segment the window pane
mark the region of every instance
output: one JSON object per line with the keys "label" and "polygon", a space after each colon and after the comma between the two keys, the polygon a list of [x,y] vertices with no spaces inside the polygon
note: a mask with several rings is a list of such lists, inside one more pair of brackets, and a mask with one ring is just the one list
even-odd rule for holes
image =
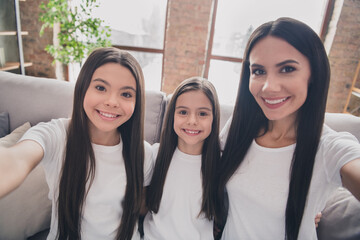
{"label": "window pane", "polygon": [[219,0],[217,10],[215,29],[213,46],[212,47],[212,54],[217,55],[242,58],[245,46],[248,39],[253,30],[263,23],[282,17],[291,17],[303,21],[319,33],[327,0],[270,0],[272,1],[266,0]]}
{"label": "window pane", "polygon": [[117,45],[141,47],[148,48],[163,49],[164,34],[165,26],[167,0],[101,0],[99,8],[95,9],[93,15],[103,20],[104,20],[106,25],[110,26],[112,33],[111,40],[113,45]]}
{"label": "window pane", "polygon": [[234,105],[236,98],[240,76],[242,64],[240,63],[226,61],[216,60],[210,60],[210,69],[208,79],[210,81],[214,84],[218,94],[220,103],[225,104]]}
{"label": "window pane", "polygon": [[130,53],[135,57],[140,64],[142,68],[144,76],[145,82],[145,89],[148,90],[155,90],[159,91],[161,88],[162,65],[162,62],[163,54],[155,53],[151,53],[132,51],[127,51]]}

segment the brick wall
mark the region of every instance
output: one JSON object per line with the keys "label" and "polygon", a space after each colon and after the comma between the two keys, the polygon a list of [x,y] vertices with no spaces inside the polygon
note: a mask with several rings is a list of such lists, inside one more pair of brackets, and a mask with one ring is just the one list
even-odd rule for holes
{"label": "brick wall", "polygon": [[209,37],[211,18],[212,14],[213,1],[209,0],[168,0],[168,13],[167,18],[164,55],[163,67],[162,90],[167,93],[171,93],[182,80],[194,76],[202,76],[205,66],[205,61],[207,50],[207,45]]}
{"label": "brick wall", "polygon": [[39,6],[43,0],[33,0],[29,1],[19,1],[20,9],[21,23],[21,27],[23,31],[28,31],[30,34],[23,36],[23,41],[24,57],[25,61],[33,62],[33,66],[26,68],[26,75],[54,78],[55,78],[55,69],[52,64],[53,58],[44,50],[47,45],[52,43],[52,31],[47,30],[41,38],[39,35],[39,33],[42,23],[38,21],[40,11]]}
{"label": "brick wall", "polygon": [[[330,112],[342,112],[346,103],[346,101],[360,56],[360,0],[337,0],[335,3],[334,14],[330,24],[329,34],[328,34],[332,41],[331,47],[328,47],[329,51],[328,52],[331,69],[331,74],[330,87],[328,96],[327,111]],[[325,43],[330,42],[326,38]]]}

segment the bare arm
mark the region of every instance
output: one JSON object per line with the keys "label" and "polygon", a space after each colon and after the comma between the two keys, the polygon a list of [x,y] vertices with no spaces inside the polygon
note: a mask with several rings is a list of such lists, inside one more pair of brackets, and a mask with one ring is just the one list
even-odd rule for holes
{"label": "bare arm", "polygon": [[9,148],[0,148],[0,198],[4,196],[9,193],[15,189],[24,181],[27,176],[36,165],[40,162],[43,157],[44,153],[43,149],[37,142],[29,140],[25,140]]}
{"label": "bare arm", "polygon": [[344,165],[341,169],[340,174],[341,172],[342,181],[343,185],[360,201],[360,159],[356,159]]}

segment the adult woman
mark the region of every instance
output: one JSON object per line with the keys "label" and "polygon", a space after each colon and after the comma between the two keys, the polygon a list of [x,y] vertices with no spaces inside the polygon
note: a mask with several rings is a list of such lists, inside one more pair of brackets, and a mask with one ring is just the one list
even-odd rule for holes
{"label": "adult woman", "polygon": [[[218,192],[219,206],[223,206],[223,192],[226,186],[229,198],[229,212],[222,239],[317,239],[313,218],[324,206],[327,197],[338,185],[344,184],[360,200],[360,146],[355,138],[349,134],[335,132],[323,125],[327,94],[330,76],[330,70],[326,52],[320,39],[312,29],[303,23],[289,18],[282,18],[262,25],[251,35],[245,51],[238,95],[231,124],[226,126],[221,138],[226,141],[218,177]],[[216,216],[221,216],[222,209],[218,208]]]}

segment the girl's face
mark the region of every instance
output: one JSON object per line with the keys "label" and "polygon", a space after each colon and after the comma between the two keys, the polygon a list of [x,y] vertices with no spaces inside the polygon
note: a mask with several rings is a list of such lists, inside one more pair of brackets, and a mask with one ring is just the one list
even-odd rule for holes
{"label": "girl's face", "polygon": [[136,100],[136,82],[134,77],[130,71],[126,68],[117,63],[107,63],[96,69],[91,79],[91,81],[84,98],[83,107],[89,119],[89,127],[91,139],[95,143],[106,145],[113,141],[118,142],[119,140],[119,134],[117,130],[118,127],[130,119],[134,111]]}
{"label": "girl's face", "polygon": [[268,36],[256,43],[249,55],[250,67],[250,76],[249,87],[250,91],[266,116],[270,120],[278,120],[282,119],[294,121],[298,110],[304,103],[307,97],[307,91],[311,72],[309,62],[307,58],[291,45],[284,40],[272,36]]}
{"label": "girl's face", "polygon": [[174,116],[174,130],[178,137],[178,148],[183,152],[188,154],[197,155],[201,154],[204,141],[210,134],[212,129],[213,114],[212,110],[212,106],[210,101],[206,95],[200,90],[189,91],[182,94],[178,97],[176,102]]}

